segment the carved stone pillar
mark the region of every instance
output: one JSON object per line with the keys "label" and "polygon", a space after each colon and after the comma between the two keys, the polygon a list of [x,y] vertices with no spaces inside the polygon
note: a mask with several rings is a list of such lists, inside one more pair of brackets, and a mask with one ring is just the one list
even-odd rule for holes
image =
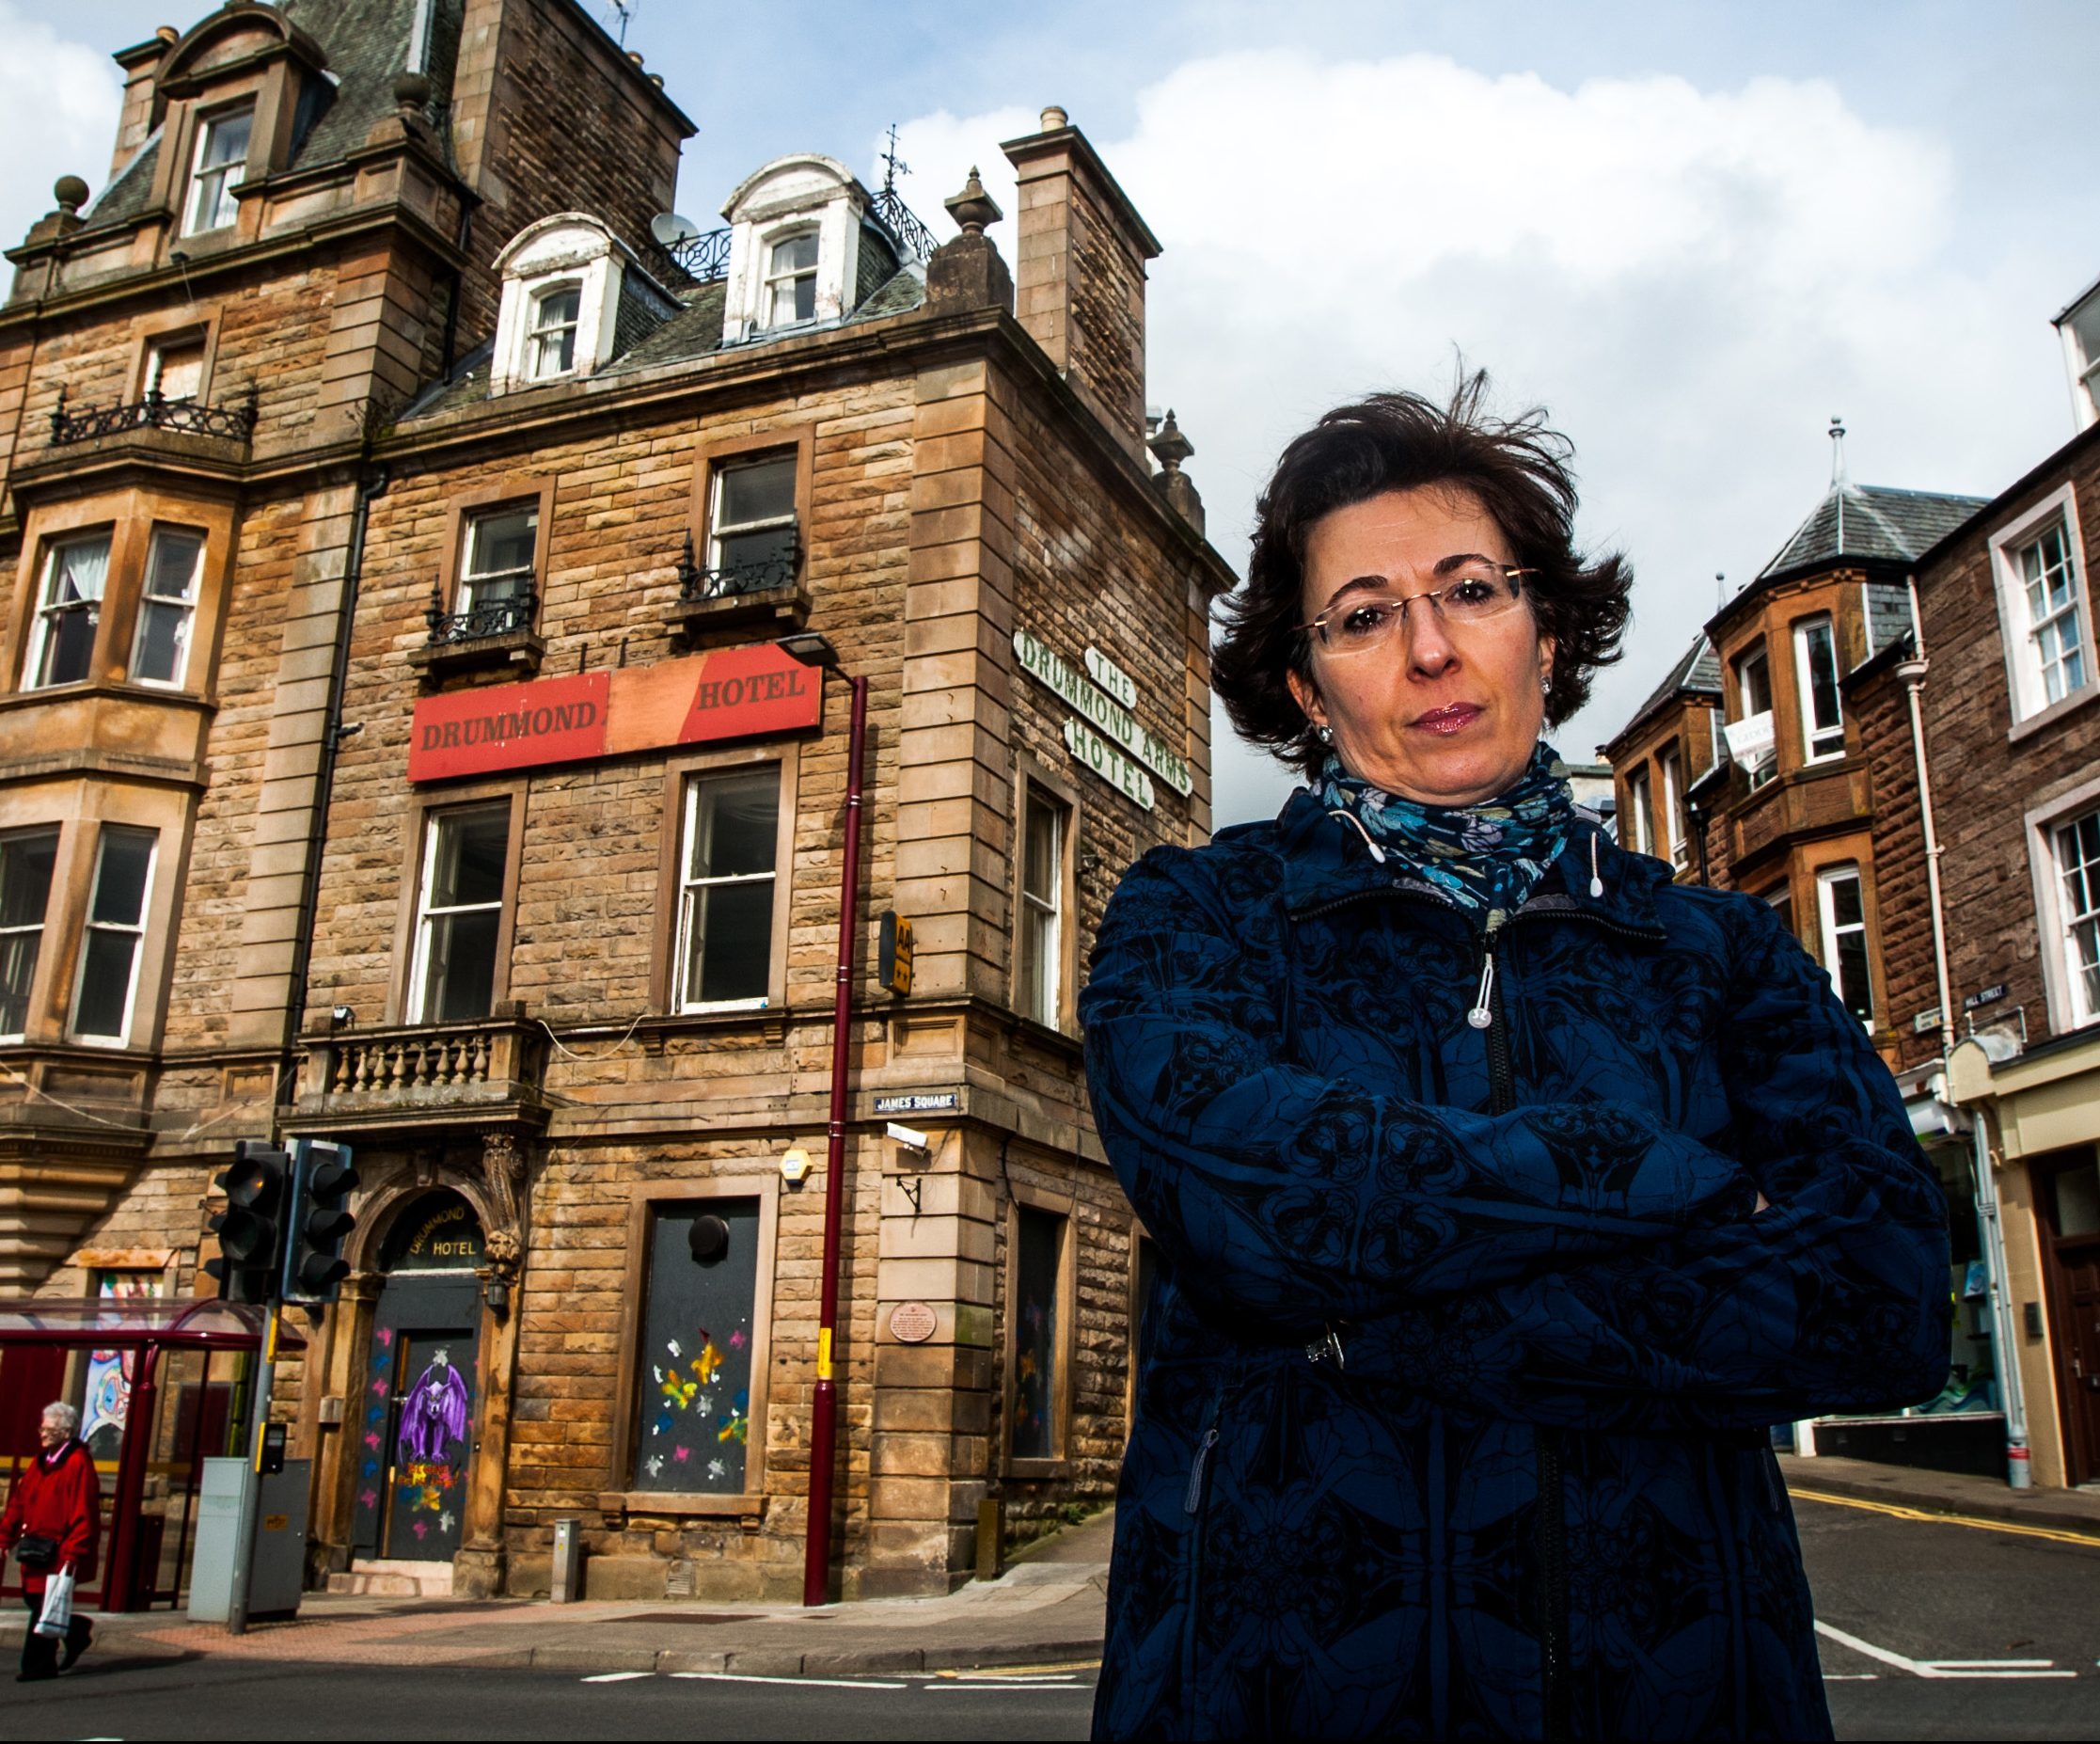
{"label": "carved stone pillar", "polygon": [[526,1158],[523,1143],[510,1132],[493,1132],[483,1135],[482,1160],[488,1219],[483,1241],[489,1274],[487,1300],[482,1318],[479,1362],[482,1386],[477,1409],[462,1547],[454,1559],[453,1592],[460,1596],[489,1597],[502,1592],[507,1563],[502,1515],[517,1352],[517,1289],[525,1246],[524,1221]]}

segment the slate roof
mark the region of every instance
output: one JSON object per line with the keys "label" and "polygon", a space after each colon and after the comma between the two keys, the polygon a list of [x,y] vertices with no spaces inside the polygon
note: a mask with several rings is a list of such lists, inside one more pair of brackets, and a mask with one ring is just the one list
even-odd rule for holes
{"label": "slate roof", "polygon": [[1909,563],[1986,505],[1988,499],[1854,484],[1846,481],[1838,483],[1757,577],[1760,582],[1782,574],[1831,563],[1841,558]]}
{"label": "slate roof", "polygon": [[1631,715],[1613,737],[1613,742],[1629,732],[1675,697],[1687,692],[1718,698],[1723,693],[1719,659],[1709,639],[1702,632],[1673,665],[1663,681]]}
{"label": "slate roof", "polygon": [[[679,309],[628,349],[621,352],[587,379],[596,381],[721,352],[727,281],[718,279],[678,293]],[[450,382],[435,383],[403,411],[402,424],[487,401],[493,349],[492,341],[467,355]],[[918,309],[924,301],[924,283],[909,267],[897,270],[872,295],[834,328],[823,329],[797,328],[797,336],[812,331],[831,331]],[[782,336],[767,335],[749,342],[753,346]]]}
{"label": "slate roof", "polygon": [[[363,145],[374,124],[396,111],[391,84],[405,67],[418,0],[276,0],[287,20],[320,44],[331,75],[301,100],[298,118],[306,131],[294,139],[289,167],[294,169],[339,161]],[[450,142],[446,112],[456,68],[466,0],[434,0],[423,65],[434,90],[428,117],[439,138]],[[163,141],[158,129],[84,214],[90,226],[129,220],[147,209]]]}

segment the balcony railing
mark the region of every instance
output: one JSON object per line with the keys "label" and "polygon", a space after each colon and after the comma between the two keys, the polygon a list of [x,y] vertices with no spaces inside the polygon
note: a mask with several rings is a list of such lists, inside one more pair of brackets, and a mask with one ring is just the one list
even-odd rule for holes
{"label": "balcony railing", "polygon": [[331,1118],[353,1124],[389,1120],[429,1124],[486,1117],[530,1118],[541,1107],[545,1032],[513,1001],[488,1018],[470,1022],[368,1030],[328,1030],[307,1037],[308,1054],[300,1079],[297,1117],[308,1120]]}
{"label": "balcony railing", "polygon": [[142,430],[153,430],[217,437],[245,443],[251,437],[258,420],[258,401],[253,388],[245,401],[233,406],[215,406],[186,399],[169,399],[152,389],[140,402],[68,410],[64,388],[51,414],[51,442],[55,446]]}
{"label": "balcony railing", "polygon": [[463,611],[447,613],[439,587],[434,582],[430,605],[424,615],[429,627],[429,644],[434,647],[454,645],[530,630],[536,619],[537,591],[529,588],[518,594],[479,600]]}
{"label": "balcony railing", "polygon": [[773,557],[705,569],[696,564],[691,538],[687,533],[677,565],[680,602],[695,602],[718,599],[793,587],[797,578],[802,555],[797,543]]}
{"label": "balcony railing", "polygon": [[666,254],[695,281],[704,283],[727,277],[733,232],[729,227],[722,227],[672,244],[663,245]]}

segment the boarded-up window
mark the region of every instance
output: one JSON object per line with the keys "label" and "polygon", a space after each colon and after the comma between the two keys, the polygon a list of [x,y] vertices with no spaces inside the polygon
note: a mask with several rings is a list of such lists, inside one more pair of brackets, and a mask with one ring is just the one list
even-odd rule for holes
{"label": "boarded-up window", "polygon": [[759,1218],[757,1198],[721,1198],[657,1204],[651,1210],[632,1479],[635,1491],[745,1494],[750,1410]]}

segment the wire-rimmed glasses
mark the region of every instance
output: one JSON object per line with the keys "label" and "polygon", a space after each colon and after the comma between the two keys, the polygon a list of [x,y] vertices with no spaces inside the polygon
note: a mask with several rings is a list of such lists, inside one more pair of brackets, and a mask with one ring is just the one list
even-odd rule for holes
{"label": "wire-rimmed glasses", "polygon": [[1323,652],[1333,657],[1366,652],[1388,644],[1406,623],[1408,607],[1415,600],[1427,600],[1441,621],[1467,626],[1487,622],[1510,612],[1521,603],[1520,578],[1539,573],[1534,569],[1474,559],[1453,572],[1444,587],[1405,595],[1371,595],[1340,601],[1297,629],[1310,633]]}

